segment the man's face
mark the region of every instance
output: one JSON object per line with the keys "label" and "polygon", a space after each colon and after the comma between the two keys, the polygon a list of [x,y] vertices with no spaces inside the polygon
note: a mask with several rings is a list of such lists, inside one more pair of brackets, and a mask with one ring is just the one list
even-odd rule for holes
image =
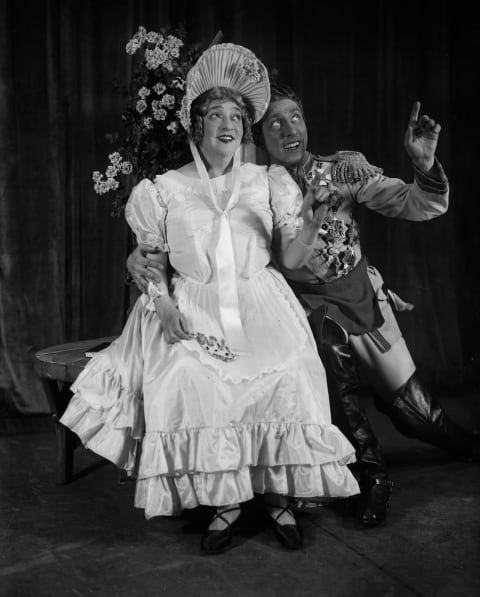
{"label": "man's face", "polygon": [[266,117],[262,125],[262,130],[266,149],[272,162],[292,168],[298,164],[302,159],[305,153],[307,146],[307,128],[300,107],[293,100],[286,98],[271,102],[267,111]]}

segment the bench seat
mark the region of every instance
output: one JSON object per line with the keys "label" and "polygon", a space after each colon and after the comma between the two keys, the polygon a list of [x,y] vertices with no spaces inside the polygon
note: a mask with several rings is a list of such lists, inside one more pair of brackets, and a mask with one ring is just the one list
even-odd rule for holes
{"label": "bench seat", "polygon": [[63,425],[59,421],[67,407],[72,395],[70,387],[90,358],[84,354],[104,343],[111,343],[117,336],[112,336],[63,344],[45,348],[37,352],[35,356],[35,370],[42,380],[55,424],[57,465],[57,482],[62,485],[72,480],[74,451],[79,444],[79,440],[76,435]]}

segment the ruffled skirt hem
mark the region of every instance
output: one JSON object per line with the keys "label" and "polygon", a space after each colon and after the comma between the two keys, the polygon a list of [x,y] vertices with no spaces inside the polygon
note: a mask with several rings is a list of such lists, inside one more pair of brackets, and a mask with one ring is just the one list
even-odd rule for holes
{"label": "ruffled skirt hem", "polygon": [[324,465],[332,463],[344,465],[352,461],[354,455],[352,446],[334,425],[269,422],[239,424],[220,428],[213,427],[191,428],[173,432],[163,432],[157,431],[147,432],[143,440],[139,477],[146,478],[162,475],[174,475],[192,471],[204,473],[215,473],[219,471],[235,471],[250,466],[304,465],[309,466]]}
{"label": "ruffled skirt hem", "polygon": [[137,480],[135,499],[135,506],[144,509],[146,519],[158,516],[172,516],[180,514],[184,509],[191,509],[201,505],[218,507],[224,505],[244,502],[253,498],[254,493],[261,494],[271,493],[288,496],[292,498],[339,498],[348,497],[359,493],[359,487],[354,477],[346,467],[335,462],[316,466],[289,465],[245,467],[236,471],[223,471],[215,473],[188,473],[171,476],[163,475]]}
{"label": "ruffled skirt hem", "polygon": [[141,425],[115,426],[115,420],[107,421],[107,415],[104,409],[94,408],[77,393],[71,400],[68,408],[59,421],[66,426],[78,436],[85,447],[106,459],[112,462],[120,468],[125,469],[129,475],[135,475],[138,467],[137,465],[143,433]]}
{"label": "ruffled skirt hem", "polygon": [[60,421],[77,434],[86,447],[124,469],[132,476],[137,476],[135,507],[144,508],[146,518],[162,515],[177,515],[183,510],[202,505],[216,506],[246,501],[252,498],[254,493],[276,493],[298,498],[327,497],[345,497],[359,493],[358,484],[346,465],[355,461],[352,447],[334,425],[324,425],[265,422],[221,428],[197,428],[168,433],[156,431],[144,434],[135,413],[142,406],[139,400],[129,417],[110,417],[104,409],[93,406],[77,393]]}

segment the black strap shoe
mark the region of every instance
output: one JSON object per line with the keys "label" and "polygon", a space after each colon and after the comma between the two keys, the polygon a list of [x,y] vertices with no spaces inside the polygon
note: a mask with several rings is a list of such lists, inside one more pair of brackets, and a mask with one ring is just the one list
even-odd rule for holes
{"label": "black strap shoe", "polygon": [[387,508],[389,504],[392,491],[394,485],[393,482],[385,478],[375,478],[373,483],[363,495],[358,515],[361,523],[367,526],[375,526],[383,522],[386,517]]}
{"label": "black strap shoe", "polygon": [[[293,514],[288,505],[265,504],[276,538],[282,545],[291,550],[299,549],[303,544],[303,533],[301,528],[297,523],[293,524],[280,524],[278,521],[281,516],[285,513],[289,513],[294,518]],[[274,514],[269,510],[273,508],[280,509],[278,513]]]}
{"label": "black strap shoe", "polygon": [[232,542],[233,528],[238,520],[240,515],[236,517],[234,521],[230,523],[223,515],[228,512],[237,511],[235,510],[241,511],[241,506],[236,506],[231,508],[223,510],[222,512],[216,512],[211,522],[218,518],[222,520],[226,523],[226,527],[221,530],[206,530],[201,540],[201,547],[207,554],[217,554],[222,552]]}

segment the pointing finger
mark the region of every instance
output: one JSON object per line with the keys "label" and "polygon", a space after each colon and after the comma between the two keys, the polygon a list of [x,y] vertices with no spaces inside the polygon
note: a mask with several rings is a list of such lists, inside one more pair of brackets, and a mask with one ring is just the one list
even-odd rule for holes
{"label": "pointing finger", "polygon": [[418,118],[420,110],[420,103],[419,101],[415,101],[412,108],[409,122],[410,126],[415,126],[417,123]]}

